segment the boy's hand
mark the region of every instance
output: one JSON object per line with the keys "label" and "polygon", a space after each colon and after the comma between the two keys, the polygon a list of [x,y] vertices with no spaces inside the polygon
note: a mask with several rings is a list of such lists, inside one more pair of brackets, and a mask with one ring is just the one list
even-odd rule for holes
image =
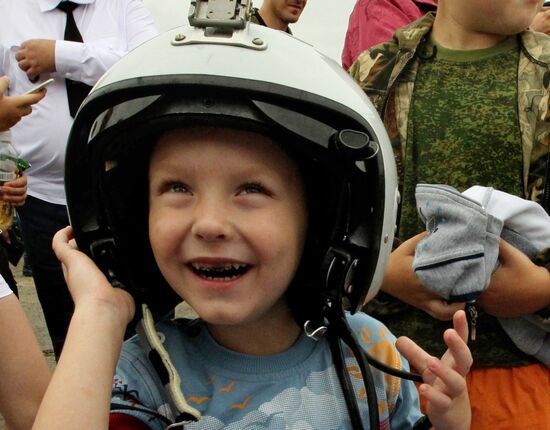
{"label": "boy's hand", "polygon": [[120,288],[113,288],[107,279],[90,258],[78,250],[71,227],[66,227],[56,233],[53,239],[53,249],[62,266],[64,276],[75,304],[75,309],[86,306],[98,306],[112,310],[114,316],[121,317],[121,323],[126,324],[132,320],[135,310],[134,301],[130,294]]}
{"label": "boy's hand", "polygon": [[441,320],[450,320],[457,310],[464,309],[464,303],[456,303],[450,304],[440,296],[427,288],[422,284],[412,268],[412,265],[417,244],[425,237],[426,233],[421,233],[404,242],[396,249],[391,253],[388,264],[382,287],[383,291],[393,296],[406,303],[424,311],[434,318]]}
{"label": "boy's hand", "polygon": [[3,96],[9,85],[9,79],[5,76],[0,78],[0,131],[6,130],[12,127],[19,122],[22,117],[27,115],[32,112],[31,106],[39,101],[47,94],[45,89],[33,94],[14,96]]}
{"label": "boy's hand", "polygon": [[457,311],[453,317],[454,329],[446,330],[443,337],[448,349],[440,360],[431,356],[410,339],[406,337],[400,337],[397,341],[396,345],[398,349],[414,368],[418,369],[422,375],[424,382],[419,388],[419,393],[427,399],[426,411],[435,430],[463,430],[470,429],[471,411],[466,384],[464,377],[468,373],[473,361],[470,351],[466,343],[468,335],[468,327],[464,311]]}
{"label": "boy's hand", "polygon": [[550,306],[550,274],[545,267],[537,266],[524,254],[513,246],[501,239],[499,251],[499,257],[500,267],[493,273],[489,287],[483,292],[478,301],[481,307],[488,313],[494,316],[504,318],[513,318],[533,313]]}
{"label": "boy's hand", "polygon": [[14,206],[20,206],[24,205],[27,195],[27,177],[25,173],[23,173],[15,179],[11,181],[4,183],[0,188],[0,199],[10,203]]}

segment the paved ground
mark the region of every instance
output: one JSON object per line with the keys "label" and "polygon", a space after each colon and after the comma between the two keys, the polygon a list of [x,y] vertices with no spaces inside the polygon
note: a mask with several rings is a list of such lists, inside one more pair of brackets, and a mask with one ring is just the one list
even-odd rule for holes
{"label": "paved ground", "polygon": [[52,346],[48,331],[45,324],[43,313],[36,294],[32,277],[24,277],[21,272],[22,268],[22,262],[16,268],[12,268],[14,275],[18,285],[20,295],[19,299],[33,327],[48,363],[52,369],[55,365],[55,360]]}

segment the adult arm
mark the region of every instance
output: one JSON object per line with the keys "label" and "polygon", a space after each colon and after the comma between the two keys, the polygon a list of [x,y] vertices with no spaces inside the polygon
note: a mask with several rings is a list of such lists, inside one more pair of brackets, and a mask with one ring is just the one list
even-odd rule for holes
{"label": "adult arm", "polygon": [[[505,241],[501,240],[499,256],[500,266],[493,275],[489,286],[478,299],[478,304],[488,313],[499,318],[513,318],[533,313],[550,306],[550,274],[546,268],[536,265],[524,254]],[[420,309],[439,320],[449,320],[456,311],[464,307],[464,303],[449,303],[423,285],[412,269],[412,263],[417,243],[423,238],[424,232],[408,240],[391,253],[382,286],[382,290],[404,302]]]}
{"label": "adult arm", "polygon": [[62,429],[82,428],[99,430],[108,428],[111,396],[112,380],[128,322],[133,318],[134,304],[130,295],[121,289],[114,289],[92,261],[77,249],[71,228],[67,227],[56,234],[53,241],[53,248],[62,265],[64,275],[75,303],[75,309],[69,328],[64,347],[51,382],[39,410],[33,429]]}
{"label": "adult arm", "polygon": [[50,372],[32,328],[16,296],[12,294],[0,299],[0,412],[4,418],[9,430],[26,430],[31,427],[50,378]]}
{"label": "adult arm", "polygon": [[7,90],[9,86],[9,79],[6,76],[0,77],[0,131],[6,130],[12,127],[20,121],[22,117],[28,115],[33,111],[31,106],[41,100],[46,95],[46,90],[43,90],[37,93],[25,95],[13,96],[5,96],[4,94]]}
{"label": "adult arm", "polygon": [[456,311],[464,308],[464,303],[449,303],[437,294],[424,286],[416,275],[412,267],[416,245],[424,238],[426,233],[421,233],[404,242],[391,253],[382,286],[383,291],[393,296],[406,303],[422,310],[438,320],[450,320]]}
{"label": "adult arm", "polygon": [[530,314],[546,308],[550,306],[550,272],[544,267],[535,265],[527,256],[505,241],[501,240],[499,251],[499,257],[500,267],[493,273],[489,286],[479,298],[478,303],[488,313],[499,318],[512,318]]}
{"label": "adult arm", "polygon": [[32,39],[25,41],[16,54],[16,58],[31,80],[43,73],[49,73],[56,72],[62,77],[92,85],[117,61],[130,50],[158,34],[152,16],[140,0],[130,0],[124,3],[124,9],[119,11],[112,11],[117,17],[120,13],[124,18],[118,18],[123,27],[123,41],[113,40],[100,40],[88,42],[76,42],[60,40]]}
{"label": "adult arm", "polygon": [[63,41],[57,41],[55,59],[57,72],[62,74],[66,78],[83,82],[89,85],[95,84],[101,75],[125,54],[134,48],[158,34],[153,18],[141,0],[130,0],[125,3],[122,20],[125,27],[125,45],[122,49],[103,41],[87,43],[82,43]]}

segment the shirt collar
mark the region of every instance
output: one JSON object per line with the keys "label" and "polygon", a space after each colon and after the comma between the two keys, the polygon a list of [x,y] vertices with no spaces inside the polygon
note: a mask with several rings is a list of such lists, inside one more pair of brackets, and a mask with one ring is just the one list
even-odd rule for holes
{"label": "shirt collar", "polygon": [[[55,9],[60,2],[59,0],[38,0],[39,5],[41,12],[46,12]],[[91,4],[95,2],[95,0],[70,0],[72,1],[79,4]]]}

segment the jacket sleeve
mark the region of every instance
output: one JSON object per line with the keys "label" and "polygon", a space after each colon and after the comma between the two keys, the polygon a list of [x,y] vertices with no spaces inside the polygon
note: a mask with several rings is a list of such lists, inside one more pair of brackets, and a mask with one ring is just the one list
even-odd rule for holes
{"label": "jacket sleeve", "polygon": [[75,42],[60,40],[56,41],[55,54],[56,69],[63,77],[92,85],[117,61],[129,51],[158,34],[152,17],[141,0],[127,0],[116,13],[122,15],[117,18],[121,26],[117,33],[118,37],[113,37],[87,42]]}

